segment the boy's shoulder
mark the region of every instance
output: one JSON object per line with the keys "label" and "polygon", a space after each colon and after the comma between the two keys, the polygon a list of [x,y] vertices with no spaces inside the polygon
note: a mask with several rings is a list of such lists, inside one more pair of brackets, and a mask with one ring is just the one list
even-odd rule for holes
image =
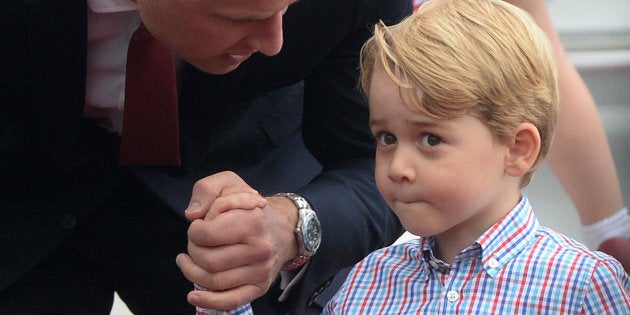
{"label": "boy's shoulder", "polygon": [[611,256],[603,252],[591,250],[585,245],[574,239],[548,227],[543,226],[539,226],[535,241],[525,254],[526,258],[530,261],[535,261],[540,262],[540,266],[548,265],[549,267],[558,266],[592,270],[600,267],[604,265],[609,269],[613,269],[622,268],[618,262]]}
{"label": "boy's shoulder", "polygon": [[536,235],[537,241],[544,245],[545,252],[555,252],[555,256],[559,254],[579,257],[584,259],[605,260],[612,258],[612,257],[602,252],[591,250],[584,244],[566,235],[546,226],[540,226]]}

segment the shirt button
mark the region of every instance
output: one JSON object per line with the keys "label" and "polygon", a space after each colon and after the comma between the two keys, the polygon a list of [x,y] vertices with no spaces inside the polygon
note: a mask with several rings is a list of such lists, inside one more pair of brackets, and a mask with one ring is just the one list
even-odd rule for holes
{"label": "shirt button", "polygon": [[307,302],[307,306],[311,306],[313,304],[320,293],[319,291],[315,291],[310,297]]}
{"label": "shirt button", "polygon": [[488,262],[488,266],[493,269],[498,267],[499,266],[499,262],[494,258],[490,258]]}
{"label": "shirt button", "polygon": [[458,300],[459,299],[459,295],[457,291],[452,290],[447,292],[447,298],[449,302],[454,302]]}

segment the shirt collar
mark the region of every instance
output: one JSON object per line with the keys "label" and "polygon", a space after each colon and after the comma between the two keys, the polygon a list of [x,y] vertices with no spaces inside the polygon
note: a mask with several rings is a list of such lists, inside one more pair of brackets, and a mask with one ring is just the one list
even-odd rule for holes
{"label": "shirt collar", "polygon": [[[493,225],[476,240],[474,244],[467,248],[457,255],[456,259],[473,259],[479,257],[480,253],[484,269],[489,276],[493,277],[498,274],[499,270],[532,242],[534,242],[536,233],[539,227],[539,223],[534,214],[530,203],[528,199],[525,195],[521,195],[521,200],[507,215]],[[433,256],[432,249],[435,245],[435,241],[433,237],[420,237],[420,247],[423,259],[428,268],[432,268],[441,270],[445,270],[448,266]]]}
{"label": "shirt collar", "polygon": [[88,5],[91,10],[98,13],[108,13],[117,12],[130,11],[137,10],[137,6],[136,3],[130,0],[88,0]]}
{"label": "shirt collar", "polygon": [[525,195],[521,195],[521,200],[508,214],[496,223],[477,239],[476,243],[480,245],[482,249],[482,262],[485,270],[491,276],[495,276],[501,268],[528,246],[535,241],[535,236],[540,225],[533,212],[532,207],[528,199]]}

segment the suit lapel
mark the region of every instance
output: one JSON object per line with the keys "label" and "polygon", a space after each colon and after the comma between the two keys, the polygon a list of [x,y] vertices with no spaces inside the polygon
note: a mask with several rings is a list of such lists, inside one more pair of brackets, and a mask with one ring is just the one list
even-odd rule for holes
{"label": "suit lapel", "polygon": [[245,72],[246,64],[240,66],[235,70],[225,75],[212,75],[204,73],[187,64],[179,74],[178,92],[180,101],[179,105],[180,125],[180,132],[183,164],[187,170],[191,170],[200,164],[205,159],[208,145],[213,136],[219,135],[224,128],[238,120],[242,113],[247,110],[249,103],[239,104],[236,100],[240,96],[240,85]]}

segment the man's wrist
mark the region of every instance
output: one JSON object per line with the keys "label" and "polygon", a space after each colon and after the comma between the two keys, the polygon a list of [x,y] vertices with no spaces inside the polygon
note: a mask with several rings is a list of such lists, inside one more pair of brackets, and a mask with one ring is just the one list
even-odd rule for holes
{"label": "man's wrist", "polygon": [[283,268],[285,270],[293,270],[305,264],[316,252],[321,241],[321,230],[320,223],[315,212],[308,201],[302,196],[292,193],[280,193],[273,196],[284,197],[291,200],[297,209],[298,219],[295,229],[295,233],[298,250],[297,255],[286,263]]}
{"label": "man's wrist", "polygon": [[272,195],[267,197],[267,199],[271,207],[275,209],[283,218],[277,223],[276,230],[279,235],[279,242],[280,248],[278,248],[278,255],[280,260],[283,264],[288,261],[292,260],[299,252],[297,237],[295,231],[295,227],[298,221],[298,211],[294,203],[289,198]]}

